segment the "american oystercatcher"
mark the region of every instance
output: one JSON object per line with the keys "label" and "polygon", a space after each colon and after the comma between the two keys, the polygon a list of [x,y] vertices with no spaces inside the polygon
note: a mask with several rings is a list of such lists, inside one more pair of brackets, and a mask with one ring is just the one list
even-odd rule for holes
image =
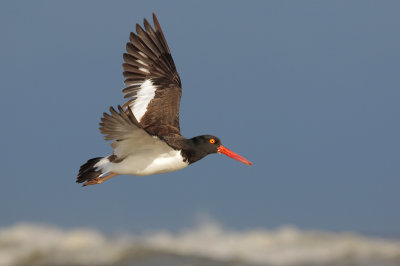
{"label": "american oystercatcher", "polygon": [[179,120],[179,105],[182,92],[180,79],[164,35],[155,14],[153,12],[154,30],[148,21],[144,18],[144,29],[136,23],[136,34],[130,32],[130,40],[125,47],[127,51],[123,56],[124,60],[123,67],[126,86],[123,90],[124,98],[128,98],[127,102],[116,110],[111,106],[110,114],[104,113],[100,125],[100,132],[105,135],[105,140],[112,140],[113,155],[90,159],[80,167],[76,182],[81,183],[85,182],[82,186],[99,184],[117,175],[126,174],[141,176],[163,173],[179,170],[195,162],[212,153],[222,153],[232,158],[249,165],[253,163],[224,147],[218,137],[210,135],[203,135],[188,139],[184,138],[180,133]]}

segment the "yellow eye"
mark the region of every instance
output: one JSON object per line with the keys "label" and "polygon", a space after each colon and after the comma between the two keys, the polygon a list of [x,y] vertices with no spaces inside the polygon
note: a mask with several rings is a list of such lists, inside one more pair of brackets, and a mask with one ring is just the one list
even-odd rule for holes
{"label": "yellow eye", "polygon": [[216,143],[215,142],[215,138],[214,140],[213,138],[208,141],[212,144]]}

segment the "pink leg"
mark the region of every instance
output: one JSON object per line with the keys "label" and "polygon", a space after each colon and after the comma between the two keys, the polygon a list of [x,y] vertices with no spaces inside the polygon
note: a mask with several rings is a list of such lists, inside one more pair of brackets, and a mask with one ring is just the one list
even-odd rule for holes
{"label": "pink leg", "polygon": [[118,175],[119,174],[115,174],[113,173],[111,174],[110,174],[104,177],[98,177],[94,179],[88,181],[83,184],[82,186],[94,185],[103,183],[103,182],[108,180]]}

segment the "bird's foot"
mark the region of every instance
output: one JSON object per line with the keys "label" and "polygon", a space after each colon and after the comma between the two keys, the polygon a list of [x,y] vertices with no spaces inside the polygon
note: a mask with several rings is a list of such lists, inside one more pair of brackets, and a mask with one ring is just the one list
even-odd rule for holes
{"label": "bird's foot", "polygon": [[97,177],[97,178],[86,181],[82,186],[94,185],[103,183],[103,182],[108,180],[118,175],[118,174],[111,173],[106,176],[104,177]]}
{"label": "bird's foot", "polygon": [[92,179],[85,182],[82,186],[94,185],[103,183],[104,182],[103,178],[97,177],[99,178]]}

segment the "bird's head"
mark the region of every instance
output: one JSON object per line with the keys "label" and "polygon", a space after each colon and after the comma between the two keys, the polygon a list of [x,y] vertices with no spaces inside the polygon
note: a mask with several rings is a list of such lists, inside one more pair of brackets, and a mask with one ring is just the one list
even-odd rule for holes
{"label": "bird's head", "polygon": [[191,141],[194,146],[199,153],[200,156],[203,157],[209,154],[216,153],[221,153],[226,155],[232,158],[248,165],[252,165],[252,163],[248,160],[243,157],[224,147],[218,137],[211,135],[203,135],[192,138]]}

